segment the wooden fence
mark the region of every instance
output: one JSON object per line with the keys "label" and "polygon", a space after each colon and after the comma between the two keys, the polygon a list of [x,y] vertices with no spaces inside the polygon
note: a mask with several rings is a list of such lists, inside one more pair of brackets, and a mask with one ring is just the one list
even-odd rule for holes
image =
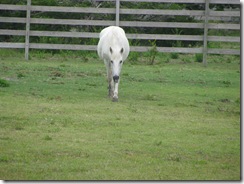
{"label": "wooden fence", "polygon": [[[209,8],[211,4],[240,4],[240,0],[131,0],[116,0],[115,8],[70,7],[48,6],[41,6],[31,5],[31,0],[27,0],[27,5],[20,5],[0,4],[0,10],[17,11],[26,11],[26,17],[0,17],[0,21],[2,24],[13,23],[18,23],[25,24],[26,30],[20,30],[0,29],[0,35],[25,36],[25,43],[0,42],[0,48],[21,48],[25,49],[25,57],[28,61],[29,49],[53,49],[76,50],[96,50],[96,45],[59,44],[35,43],[30,43],[29,38],[34,36],[51,37],[89,38],[98,38],[99,33],[95,32],[70,32],[46,31],[30,30],[30,24],[68,25],[99,26],[106,26],[115,25],[123,27],[139,27],[168,28],[204,29],[204,35],[155,34],[127,34],[128,39],[139,40],[160,40],[199,41],[203,43],[203,46],[194,48],[190,47],[156,47],[159,52],[195,53],[203,53],[203,63],[206,64],[207,60],[207,54],[229,54],[240,55],[240,49],[226,49],[208,48],[208,42],[236,42],[240,43],[240,36],[209,36],[207,32],[211,29],[219,30],[223,29],[240,31],[240,23],[227,22],[211,23],[211,21],[223,17],[236,17],[240,19],[240,9],[235,11],[231,10],[227,11],[216,11]],[[202,4],[205,6],[205,10],[173,10],[151,9],[126,9],[120,8],[121,2],[136,2],[169,3],[189,3]],[[33,18],[31,17],[32,13],[37,11],[44,12],[58,12],[105,14],[115,14],[115,20],[87,20],[67,19]],[[156,22],[134,21],[120,21],[120,15],[139,15],[188,16],[200,17],[203,21],[199,23],[185,22]],[[130,51],[144,52],[152,48],[149,46],[132,46]],[[96,0],[96,2],[107,1],[115,1],[115,0]]]}

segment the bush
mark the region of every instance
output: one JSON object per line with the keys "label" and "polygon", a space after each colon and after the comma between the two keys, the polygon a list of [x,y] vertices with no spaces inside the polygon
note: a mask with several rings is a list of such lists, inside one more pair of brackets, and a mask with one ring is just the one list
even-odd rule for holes
{"label": "bush", "polygon": [[195,54],[195,61],[198,62],[202,62],[203,60],[203,54],[201,53],[199,54]]}
{"label": "bush", "polygon": [[0,79],[0,87],[9,87],[10,85],[6,80],[2,79]]}
{"label": "bush", "polygon": [[179,58],[179,54],[177,53],[171,53],[170,55],[172,59],[178,59]]}
{"label": "bush", "polygon": [[152,41],[149,41],[151,45],[151,49],[147,52],[149,52],[149,62],[152,66],[154,64],[155,60],[155,58],[158,52],[157,49],[156,44],[156,40]]}

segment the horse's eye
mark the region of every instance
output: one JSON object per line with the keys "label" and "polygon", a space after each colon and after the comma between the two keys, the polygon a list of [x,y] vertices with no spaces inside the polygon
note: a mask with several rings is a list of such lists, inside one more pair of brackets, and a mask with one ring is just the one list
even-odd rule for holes
{"label": "horse's eye", "polygon": [[113,63],[112,59],[111,61],[110,61],[112,65]]}
{"label": "horse's eye", "polygon": [[121,59],[120,64],[122,64],[122,60]]}

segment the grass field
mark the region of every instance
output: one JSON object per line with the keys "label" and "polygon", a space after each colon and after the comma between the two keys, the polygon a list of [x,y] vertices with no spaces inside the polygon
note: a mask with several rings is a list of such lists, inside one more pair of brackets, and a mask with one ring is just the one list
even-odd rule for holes
{"label": "grass field", "polygon": [[29,62],[24,61],[23,56],[0,56],[0,179],[5,180],[240,180],[240,58],[235,56],[210,56],[208,67],[204,67],[201,63],[194,62],[194,55],[180,55],[173,60],[167,55],[158,56],[156,65],[140,64],[141,57],[134,65],[133,60],[124,63],[119,91],[119,103],[114,103],[107,96],[107,87],[105,66],[95,57],[78,58],[66,56],[56,56],[41,54],[32,56]]}

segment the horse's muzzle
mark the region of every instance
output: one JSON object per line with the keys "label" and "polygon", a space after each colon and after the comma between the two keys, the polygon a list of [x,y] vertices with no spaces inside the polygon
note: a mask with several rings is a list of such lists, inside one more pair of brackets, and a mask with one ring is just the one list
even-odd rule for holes
{"label": "horse's muzzle", "polygon": [[113,79],[115,83],[117,83],[119,79],[119,76],[115,75],[114,77],[113,75]]}

